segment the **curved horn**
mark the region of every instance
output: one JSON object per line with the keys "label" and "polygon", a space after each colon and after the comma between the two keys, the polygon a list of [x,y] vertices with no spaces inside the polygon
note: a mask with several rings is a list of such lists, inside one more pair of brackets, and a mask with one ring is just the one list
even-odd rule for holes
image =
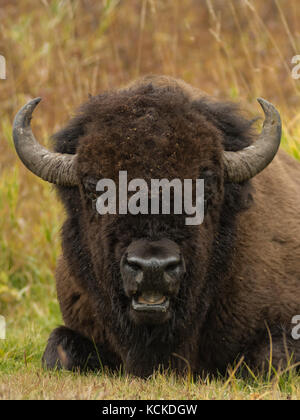
{"label": "curved horn", "polygon": [[33,111],[41,100],[41,98],[37,98],[30,101],[19,110],[14,120],[13,127],[13,136],[15,148],[19,157],[25,166],[32,172],[44,180],[53,183],[64,186],[73,186],[77,185],[76,173],[75,172],[74,167],[76,155],[56,153],[49,151],[38,143],[32,132],[30,124]]}
{"label": "curved horn", "polygon": [[262,131],[255,143],[237,152],[233,152],[225,151],[223,156],[225,175],[226,182],[240,183],[249,180],[263,170],[274,158],[279,148],[281,137],[281,120],[280,115],[273,105],[267,101],[261,98],[257,99],[263,110],[265,115],[265,119]]}

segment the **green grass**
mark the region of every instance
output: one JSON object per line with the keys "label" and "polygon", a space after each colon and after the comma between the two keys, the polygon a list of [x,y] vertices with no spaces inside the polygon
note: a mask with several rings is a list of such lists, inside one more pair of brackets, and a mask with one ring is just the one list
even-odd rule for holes
{"label": "green grass", "polygon": [[88,95],[125,84],[137,76],[148,73],[167,74],[182,78],[215,97],[240,101],[250,115],[260,113],[255,97],[261,96],[273,102],[281,112],[283,123],[282,147],[297,159],[300,159],[300,120],[299,116],[300,94],[300,82],[291,78],[291,58],[300,51],[300,6],[289,0],[255,0],[242,2],[209,0],[201,2],[186,0],[134,0],[72,1],[45,0],[35,3],[25,0],[16,7],[13,2],[3,1],[0,6],[1,25],[0,52],[7,59],[7,80],[0,80],[0,295],[0,313],[7,318],[7,340],[0,340],[0,399],[128,399],[132,398],[167,399],[300,399],[300,378],[291,372],[276,375],[271,379],[250,377],[247,381],[231,370],[224,379],[192,380],[188,377],[176,378],[171,372],[157,373],[146,382],[121,373],[113,374],[108,372],[85,375],[65,372],[55,373],[44,372],[39,364],[50,331],[62,322],[55,291],[54,272],[60,249],[59,231],[64,215],[52,187],[30,174],[17,159],[12,143],[11,130],[12,119],[19,107],[32,97],[41,95],[44,99],[35,114],[33,125],[36,136],[43,141],[66,121],[74,110]]}
{"label": "green grass", "polygon": [[[204,379],[193,379],[188,375],[178,378],[171,372],[156,373],[146,381],[125,374],[121,371],[113,373],[100,371],[96,373],[81,374],[63,371],[59,372],[46,372],[40,368],[40,360],[49,328],[42,317],[36,316],[34,320],[30,319],[24,320],[24,327],[16,326],[9,326],[7,340],[0,345],[0,355],[2,359],[0,374],[0,399],[126,399],[210,399],[225,399],[229,400],[246,399],[252,400],[263,399],[300,399],[300,378],[293,372],[276,375],[270,380],[250,377],[247,381],[233,372],[229,372],[227,378],[212,379],[208,377]],[[53,314],[53,320],[59,321],[59,314]]]}

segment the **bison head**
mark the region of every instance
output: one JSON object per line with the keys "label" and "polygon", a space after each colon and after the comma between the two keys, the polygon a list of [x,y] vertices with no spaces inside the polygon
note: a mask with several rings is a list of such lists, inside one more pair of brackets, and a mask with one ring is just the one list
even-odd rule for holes
{"label": "bison head", "polygon": [[[252,144],[251,123],[242,118],[232,105],[215,103],[193,94],[178,83],[157,83],[153,80],[146,79],[127,88],[93,97],[82,107],[66,128],[54,136],[56,152],[50,152],[39,144],[31,131],[30,120],[40,98],[32,100],[19,111],[14,122],[13,133],[16,150],[20,158],[30,171],[45,180],[58,185],[59,192],[68,212],[68,218],[63,231],[63,249],[69,268],[77,283],[89,293],[91,301],[104,313],[108,304],[117,320],[126,318],[135,325],[153,325],[176,322],[176,318],[187,321],[188,315],[201,310],[204,314],[212,285],[207,279],[213,277],[214,267],[223,263],[224,250],[218,248],[230,248],[232,231],[226,228],[236,207],[242,208],[249,194],[245,188],[249,180],[265,168],[273,159],[279,146],[281,133],[280,116],[273,106],[262,98],[258,100],[265,114],[263,130]],[[148,182],[154,178],[205,179],[206,212],[204,222],[198,226],[185,226],[184,215],[98,214],[95,207],[97,181],[104,178],[112,179],[118,185],[118,172],[126,169],[129,179],[142,178]],[[222,216],[227,211],[226,225]],[[189,295],[196,295],[198,299],[190,299]],[[226,236],[226,241],[221,241],[222,234]]]}

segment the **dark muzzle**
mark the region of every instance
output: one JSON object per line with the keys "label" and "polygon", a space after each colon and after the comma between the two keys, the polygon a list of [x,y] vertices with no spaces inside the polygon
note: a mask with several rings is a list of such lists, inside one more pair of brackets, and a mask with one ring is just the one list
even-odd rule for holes
{"label": "dark muzzle", "polygon": [[131,300],[131,308],[135,317],[146,313],[158,316],[159,312],[162,315],[167,313],[170,307],[170,300],[177,295],[180,285],[180,281],[185,271],[185,267],[184,260],[176,243],[167,239],[163,239],[158,241],[138,240],[131,243],[124,254],[121,260],[121,271],[125,293]]}

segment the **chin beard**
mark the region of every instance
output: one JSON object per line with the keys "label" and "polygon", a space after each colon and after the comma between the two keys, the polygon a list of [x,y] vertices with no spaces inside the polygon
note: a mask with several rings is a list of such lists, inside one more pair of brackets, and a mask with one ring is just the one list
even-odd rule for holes
{"label": "chin beard", "polygon": [[123,359],[125,364],[126,372],[141,377],[145,378],[153,374],[154,371],[160,369],[166,369],[170,367],[171,358],[176,346],[174,330],[172,328],[172,320],[169,320],[167,323],[159,325],[148,326],[132,324],[131,333],[128,342],[129,344],[127,353]]}

